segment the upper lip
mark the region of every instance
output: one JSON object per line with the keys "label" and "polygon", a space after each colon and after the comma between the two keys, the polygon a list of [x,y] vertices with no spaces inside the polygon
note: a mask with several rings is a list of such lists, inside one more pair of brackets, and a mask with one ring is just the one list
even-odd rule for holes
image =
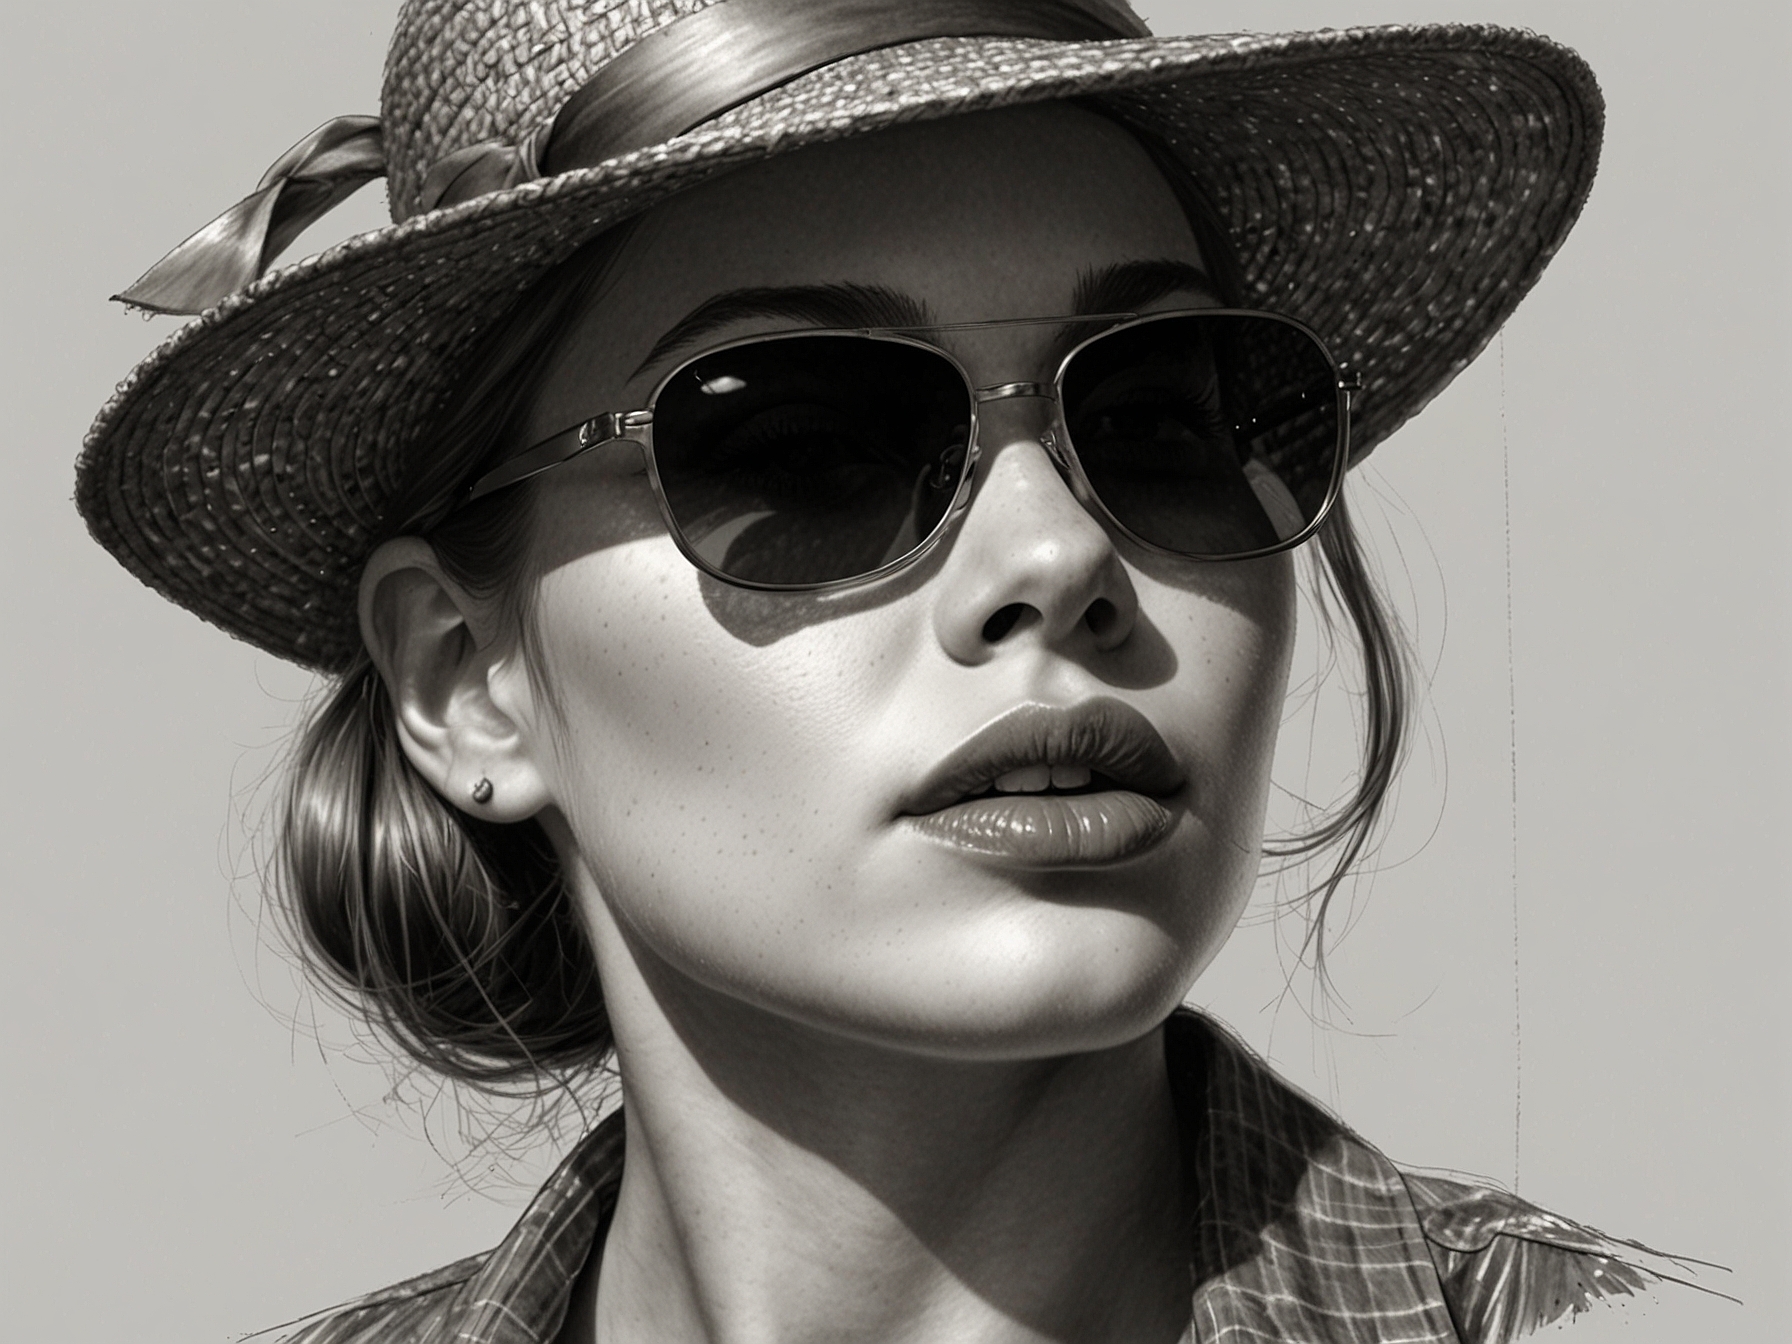
{"label": "upper lip", "polygon": [[1102,697],[1066,707],[1027,703],[1004,713],[957,746],[928,773],[902,806],[904,814],[917,815],[938,811],[984,790],[1000,775],[1031,765],[1083,765],[1126,789],[1159,797],[1175,792],[1184,776],[1170,748],[1143,714],[1120,700]]}

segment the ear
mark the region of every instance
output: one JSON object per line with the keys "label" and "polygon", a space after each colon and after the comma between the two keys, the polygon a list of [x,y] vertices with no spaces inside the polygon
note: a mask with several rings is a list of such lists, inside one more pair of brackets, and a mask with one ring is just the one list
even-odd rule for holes
{"label": "ear", "polygon": [[[502,647],[487,603],[474,599],[443,570],[430,545],[413,536],[383,543],[368,561],[360,584],[359,615],[362,637],[383,680],[394,709],[399,739],[408,760],[452,806],[487,821],[514,822],[533,816],[551,801],[543,773],[535,757],[534,706],[527,675],[514,649]],[[491,783],[489,798],[481,804],[475,792],[482,780]]]}

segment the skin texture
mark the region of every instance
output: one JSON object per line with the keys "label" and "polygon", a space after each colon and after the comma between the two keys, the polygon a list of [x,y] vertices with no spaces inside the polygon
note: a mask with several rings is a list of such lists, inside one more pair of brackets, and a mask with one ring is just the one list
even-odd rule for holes
{"label": "skin texture", "polygon": [[[631,448],[592,454],[543,479],[533,641],[519,641],[447,578],[414,538],[382,547],[363,581],[363,628],[393,694],[410,759],[459,806],[482,775],[495,785],[488,818],[539,816],[557,845],[586,917],[614,1022],[628,1114],[628,1167],[611,1239],[582,1281],[563,1338],[570,1341],[1174,1340],[1187,1323],[1185,1207],[1158,1028],[1232,930],[1256,875],[1268,775],[1294,631],[1289,558],[1203,565],[1150,555],[1110,533],[1077,501],[1040,444],[1051,403],[1024,398],[986,406],[973,503],[945,544],[895,578],[837,595],[747,593],[703,577],[674,548]],[[1175,199],[1126,135],[1089,112],[1050,106],[965,117],[794,153],[690,192],[649,214],[553,363],[524,437],[533,442],[601,410],[641,407],[666,367],[639,368],[659,336],[699,303],[737,287],[853,283],[901,291],[943,322],[1069,313],[1079,277],[1116,262],[1201,259]],[[901,815],[904,798],[955,745],[1018,704],[1070,705],[1112,696],[1144,715],[1170,747],[1184,778],[1165,839],[1124,863],[1040,868],[969,853],[923,833]],[[958,334],[947,342],[978,384],[1050,378],[1051,326]],[[798,325],[766,317],[733,322],[704,343]],[[1152,307],[1212,303],[1185,290]]]}

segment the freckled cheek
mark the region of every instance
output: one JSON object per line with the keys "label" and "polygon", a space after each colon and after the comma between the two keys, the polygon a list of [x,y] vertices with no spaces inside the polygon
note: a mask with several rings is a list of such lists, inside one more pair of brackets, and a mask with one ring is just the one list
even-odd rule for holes
{"label": "freckled cheek", "polygon": [[865,716],[866,680],[854,670],[870,654],[857,631],[825,625],[760,648],[731,637],[705,609],[688,565],[673,556],[680,569],[655,579],[646,565],[608,581],[594,562],[583,575],[550,575],[538,598],[538,619],[548,680],[561,721],[554,738],[554,791],[590,862],[635,887],[652,874],[655,887],[740,885],[747,864],[783,880],[826,860],[827,846],[851,835],[876,792],[874,780],[851,776],[864,754],[850,749]]}
{"label": "freckled cheek", "polygon": [[1293,642],[1291,617],[1285,624],[1268,627],[1254,622],[1242,633],[1227,672],[1228,688],[1238,750],[1262,759],[1261,768],[1266,771],[1274,745],[1284,705]]}
{"label": "freckled cheek", "polygon": [[1188,726],[1191,753],[1203,764],[1196,776],[1207,780],[1200,810],[1230,831],[1255,834],[1261,819],[1285,696],[1294,635],[1292,582],[1265,583],[1226,602],[1192,601],[1187,593],[1160,616],[1166,637],[1179,651],[1179,670],[1173,686],[1182,709],[1174,715]]}

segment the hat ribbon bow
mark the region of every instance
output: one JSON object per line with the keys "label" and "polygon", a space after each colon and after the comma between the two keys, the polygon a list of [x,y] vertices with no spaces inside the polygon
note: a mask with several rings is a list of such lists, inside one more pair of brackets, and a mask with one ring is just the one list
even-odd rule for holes
{"label": "hat ribbon bow", "polygon": [[259,278],[271,262],[309,226],[366,183],[387,174],[380,119],[365,115],[337,117],[321,126],[283,154],[264,174],[255,191],[178,245],[131,287],[113,297],[118,301],[160,314],[197,314]]}

